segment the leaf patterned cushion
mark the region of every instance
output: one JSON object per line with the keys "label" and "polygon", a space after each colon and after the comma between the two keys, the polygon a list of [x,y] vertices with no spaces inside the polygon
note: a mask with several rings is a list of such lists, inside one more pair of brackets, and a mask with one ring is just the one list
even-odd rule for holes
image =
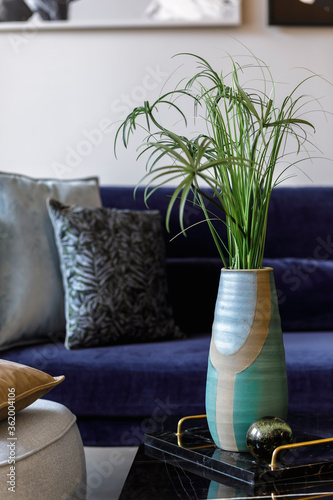
{"label": "leaf patterned cushion", "polygon": [[84,347],[103,346],[122,343],[151,341],[170,338],[181,338],[182,334],[174,322],[172,311],[167,301],[167,284],[161,216],[158,211],[136,211],[105,208],[85,208],[73,205],[69,206],[52,199],[48,201],[48,209],[55,233],[61,265],[65,290],[66,332],[65,346],[69,349]]}

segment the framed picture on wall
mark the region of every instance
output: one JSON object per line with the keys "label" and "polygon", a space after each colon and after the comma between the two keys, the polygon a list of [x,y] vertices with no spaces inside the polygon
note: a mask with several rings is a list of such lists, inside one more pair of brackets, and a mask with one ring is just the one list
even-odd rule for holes
{"label": "framed picture on wall", "polygon": [[52,27],[61,26],[122,27],[140,27],[209,26],[238,26],[241,22],[241,0],[0,0],[0,24],[18,22],[22,23],[30,21]]}
{"label": "framed picture on wall", "polygon": [[307,26],[333,26],[333,0],[269,0],[269,24],[272,25]]}

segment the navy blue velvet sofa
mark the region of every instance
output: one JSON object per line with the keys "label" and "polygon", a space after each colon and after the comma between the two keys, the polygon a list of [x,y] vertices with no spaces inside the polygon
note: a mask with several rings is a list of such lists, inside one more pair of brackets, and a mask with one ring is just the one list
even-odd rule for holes
{"label": "navy blue velvet sofa", "polygon": [[[179,416],[200,414],[204,413],[206,371],[211,328],[221,266],[220,260],[205,224],[198,224],[187,232],[187,237],[179,236],[170,243],[170,237],[179,231],[178,213],[176,209],[172,216],[171,235],[165,232],[169,297],[177,324],[187,334],[187,339],[74,350],[66,350],[61,339],[53,338],[47,343],[14,348],[2,353],[2,358],[26,364],[54,375],[65,374],[66,380],[45,396],[49,399],[63,403],[76,414],[83,440],[86,445],[138,445],[145,432],[174,426]],[[333,413],[333,187],[311,187],[307,188],[278,188],[274,191],[270,205],[265,256],[265,265],[274,267],[285,344],[289,389],[289,410],[291,414],[314,413]],[[138,192],[134,200],[132,187],[100,187],[103,206],[145,210],[142,188]],[[149,206],[165,215],[171,192],[167,187],[152,195]],[[185,224],[189,226],[201,220],[200,210],[190,204],[185,211]]]}

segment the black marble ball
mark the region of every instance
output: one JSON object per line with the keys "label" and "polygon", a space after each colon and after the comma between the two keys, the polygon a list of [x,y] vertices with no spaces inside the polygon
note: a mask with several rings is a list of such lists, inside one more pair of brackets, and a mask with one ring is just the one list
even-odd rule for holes
{"label": "black marble ball", "polygon": [[281,419],[277,417],[268,416],[258,419],[252,423],[247,432],[247,436],[246,437],[248,449],[253,456],[258,459],[266,462],[270,462],[274,449],[280,446],[292,443],[292,431],[289,425]]}

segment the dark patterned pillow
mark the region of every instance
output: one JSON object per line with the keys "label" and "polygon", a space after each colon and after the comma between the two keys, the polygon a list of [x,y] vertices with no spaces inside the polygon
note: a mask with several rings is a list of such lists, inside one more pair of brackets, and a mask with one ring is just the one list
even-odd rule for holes
{"label": "dark patterned pillow", "polygon": [[181,338],[182,334],[174,322],[172,312],[167,300],[167,283],[161,217],[159,211],[135,211],[104,208],[87,208],[65,205],[52,199],[48,201],[49,214],[55,231],[65,290],[66,328],[65,346],[70,349],[82,347],[103,346],[122,343],[149,341],[171,338]]}

